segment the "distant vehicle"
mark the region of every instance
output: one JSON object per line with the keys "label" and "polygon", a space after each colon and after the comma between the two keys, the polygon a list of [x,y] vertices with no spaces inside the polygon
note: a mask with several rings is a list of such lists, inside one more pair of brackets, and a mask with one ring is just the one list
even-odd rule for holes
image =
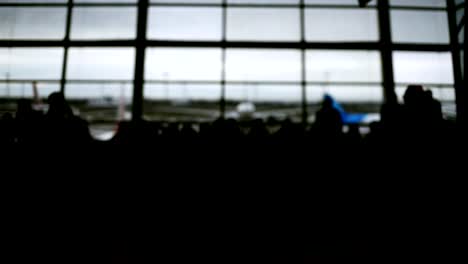
{"label": "distant vehicle", "polygon": [[299,107],[277,108],[266,109],[258,110],[256,106],[253,102],[241,102],[236,106],[235,110],[227,111],[226,118],[230,118],[242,121],[245,121],[257,119],[261,119],[265,120],[271,117],[281,120],[286,118],[289,116],[293,116],[301,114],[301,110]]}
{"label": "distant vehicle", "polygon": [[238,104],[236,108],[237,114],[240,119],[249,119],[254,118],[254,116],[256,109],[255,105],[251,102],[243,102],[239,104]]}
{"label": "distant vehicle", "polygon": [[95,98],[88,99],[86,102],[86,111],[90,120],[92,116],[92,118],[99,119],[112,119],[114,118],[119,121],[127,120],[131,119],[131,112],[127,110],[127,105],[131,104],[130,99],[126,98],[123,87],[121,88],[121,92],[119,97],[110,96],[106,96]]}
{"label": "distant vehicle", "polygon": [[89,99],[87,101],[87,105],[88,107],[97,108],[114,108],[118,106],[119,105],[119,101],[113,97],[109,96],[103,96],[105,97]]}
{"label": "distant vehicle", "polygon": [[190,104],[190,100],[187,100],[179,99],[177,100],[171,100],[170,103],[172,106],[189,106]]}

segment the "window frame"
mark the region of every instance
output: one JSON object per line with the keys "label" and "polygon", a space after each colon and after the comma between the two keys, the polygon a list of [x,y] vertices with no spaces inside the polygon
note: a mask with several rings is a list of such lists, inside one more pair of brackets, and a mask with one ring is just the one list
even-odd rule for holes
{"label": "window frame", "polygon": [[[227,48],[262,48],[285,49],[295,49],[300,51],[302,55],[302,68],[301,79],[298,83],[302,86],[302,107],[303,115],[307,116],[307,100],[305,91],[307,86],[313,84],[305,79],[305,51],[311,49],[379,51],[382,55],[385,51],[382,47],[382,33],[377,41],[337,42],[311,42],[305,40],[305,34],[304,13],[306,8],[336,8],[340,9],[347,8],[358,8],[357,6],[330,4],[309,4],[304,0],[300,0],[298,4],[270,4],[256,3],[248,4],[230,3],[225,0],[215,3],[182,3],[156,2],[145,0],[134,2],[78,3],[69,0],[61,3],[0,3],[0,8],[9,6],[20,7],[67,7],[66,33],[63,40],[0,40],[0,47],[63,47],[65,51],[63,58],[62,78],[54,81],[61,81],[61,91],[65,91],[65,83],[69,81],[66,76],[69,48],[84,47],[130,47],[136,49],[135,72],[145,67],[144,61],[139,57],[143,56],[146,49],[152,47],[206,47],[219,48],[223,49],[222,78],[219,82],[222,90],[220,101],[220,113],[224,113],[225,85],[231,82],[226,80],[225,63],[225,54]],[[151,40],[146,38],[146,34],[147,22],[142,23],[142,18],[146,18],[149,8],[154,6],[215,7],[221,7],[223,11],[222,28],[222,39],[218,41],[185,41]],[[226,12],[229,7],[244,8],[294,7],[300,9],[301,39],[297,41],[287,42],[269,41],[265,42],[251,41],[227,41],[226,36]],[[72,11],[74,7],[137,7],[137,38],[130,40],[70,40],[70,32]],[[450,43],[438,44],[392,43],[388,43],[391,52],[400,51],[448,51],[460,54],[459,49],[454,48]],[[145,81],[134,73],[134,79],[129,81],[134,83],[133,88],[134,98],[133,107],[137,109],[134,113],[140,113],[133,118],[140,118],[143,99],[142,92]],[[428,10],[449,11],[449,6],[445,7],[392,6],[390,8],[371,5],[364,8],[377,9],[379,13],[394,10]],[[390,67],[384,60],[382,64],[383,69]],[[112,82],[116,80],[103,80],[101,82]],[[96,80],[80,80],[80,82],[92,81]],[[379,29],[382,31],[382,24]],[[25,82],[34,80],[24,80]],[[382,18],[379,18],[380,23]]]}

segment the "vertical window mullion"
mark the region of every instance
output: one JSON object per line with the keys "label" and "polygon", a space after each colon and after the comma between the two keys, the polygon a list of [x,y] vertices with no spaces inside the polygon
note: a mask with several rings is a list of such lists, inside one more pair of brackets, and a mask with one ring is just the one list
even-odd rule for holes
{"label": "vertical window mullion", "polygon": [[132,120],[140,120],[142,116],[143,109],[143,95],[145,58],[146,44],[147,44],[146,39],[147,20],[148,8],[148,0],[139,0],[138,4],[137,23],[137,35],[135,48],[136,48],[135,62],[134,77],[133,98],[132,111]]}
{"label": "vertical window mullion", "polygon": [[301,37],[300,35],[301,41],[301,102],[302,118],[302,122],[305,128],[308,121],[308,112],[307,105],[306,88],[307,90],[306,81],[306,56],[305,33],[305,0],[301,0],[300,5],[300,17]]}
{"label": "vertical window mullion", "polygon": [[73,0],[68,0],[67,4],[67,8],[66,27],[64,41],[64,49],[63,58],[62,71],[60,83],[60,91],[65,94],[65,88],[66,76],[68,60],[68,52],[70,45],[70,40],[71,22],[73,7]]}
{"label": "vertical window mullion", "polygon": [[457,121],[460,126],[461,127],[466,129],[467,123],[468,118],[467,109],[468,96],[463,83],[462,74],[460,52],[460,48],[458,36],[456,14],[456,9],[455,0],[447,0],[447,10],[449,22],[450,42],[450,46],[452,58],[453,70],[454,82],[456,97],[457,117]]}
{"label": "vertical window mullion", "polygon": [[392,55],[393,49],[391,33],[391,24],[390,11],[389,0],[378,0],[378,19],[380,39],[380,43],[379,47],[381,55],[384,96],[385,103],[393,104],[397,102],[394,80],[393,59]]}
{"label": "vertical window mullion", "polygon": [[223,0],[222,7],[222,40],[222,48],[221,52],[222,56],[221,60],[221,88],[220,109],[220,116],[224,118],[225,116],[226,100],[225,102],[226,92],[226,52],[227,20],[227,0]]}

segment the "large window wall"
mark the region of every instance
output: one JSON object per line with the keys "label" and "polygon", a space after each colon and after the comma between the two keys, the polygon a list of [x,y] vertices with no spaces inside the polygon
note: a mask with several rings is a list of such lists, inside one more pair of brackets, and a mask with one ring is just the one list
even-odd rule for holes
{"label": "large window wall", "polygon": [[[400,101],[406,85],[413,83],[423,83],[445,105],[454,105],[455,100],[453,56],[447,0],[405,0],[371,1],[367,7],[359,8],[356,0],[98,0],[3,0],[0,4],[0,95],[3,111],[11,111],[13,99],[33,96],[32,83],[36,80],[40,96],[45,97],[52,91],[62,90],[80,115],[92,123],[109,122],[130,118],[132,112],[150,120],[212,120],[222,115],[229,117],[236,113],[236,106],[244,102],[253,102],[262,116],[290,117],[298,121],[313,121],[313,115],[325,93],[330,93],[352,111],[376,112],[389,93],[395,92]],[[459,25],[464,25],[464,0],[451,3],[456,7],[456,18]],[[460,43],[464,43],[463,28],[457,34]],[[461,47],[456,53],[463,58],[464,51]],[[147,15],[147,20],[138,19],[143,14]],[[391,29],[386,30],[385,21]]]}

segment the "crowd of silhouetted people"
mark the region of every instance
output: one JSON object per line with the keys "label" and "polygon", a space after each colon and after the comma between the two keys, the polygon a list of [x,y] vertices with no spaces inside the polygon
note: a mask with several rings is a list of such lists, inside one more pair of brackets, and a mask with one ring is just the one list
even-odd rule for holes
{"label": "crowd of silhouetted people", "polygon": [[[433,146],[439,144],[454,144],[454,124],[443,119],[440,103],[420,86],[409,86],[404,96],[404,104],[382,105],[381,121],[370,124],[370,134],[361,135],[358,124],[345,126],[339,111],[334,108],[330,97],[325,97],[314,123],[305,128],[289,119],[282,121],[273,119],[242,122],[232,119],[219,119],[211,123],[203,123],[196,127],[190,123],[166,123],[138,121],[121,122],[114,137],[109,142],[99,142],[91,137],[87,123],[74,114],[62,93],[52,93],[48,99],[49,108],[45,114],[34,110],[28,100],[19,100],[16,115],[4,114],[0,122],[1,144],[15,146],[64,146],[68,149],[90,145],[109,146],[112,152],[126,146],[138,146],[138,151],[129,151],[127,155],[137,155],[136,165],[124,171],[128,156],[120,159],[88,151],[74,159],[61,150],[53,156],[44,155],[47,163],[23,161],[30,152],[20,152],[19,166],[33,167],[33,176],[43,184],[27,190],[26,204],[37,203],[38,212],[22,218],[20,231],[37,238],[30,243],[14,229],[12,237],[23,240],[20,247],[14,246],[15,257],[29,254],[35,260],[39,254],[65,262],[72,259],[93,263],[108,262],[111,256],[113,263],[184,262],[199,259],[205,262],[288,263],[349,263],[350,258],[359,263],[372,263],[390,257],[388,263],[400,262],[393,252],[408,252],[433,259],[432,252],[452,252],[453,243],[433,232],[433,225],[420,226],[434,217],[434,206],[459,208],[451,197],[451,190],[443,192],[443,187],[426,189],[439,196],[429,204],[431,215],[404,229],[405,223],[399,225],[389,206],[399,199],[404,201],[393,207],[407,210],[401,219],[407,219],[407,213],[422,209],[420,197],[428,198],[416,192],[417,202],[409,203],[403,192],[394,191],[401,187],[409,188],[412,195],[415,190],[423,190],[433,166],[428,160],[424,166],[415,165],[415,172],[403,166],[392,158],[385,159],[374,168],[359,169],[361,164],[343,163],[339,156],[362,162],[357,149],[373,154],[373,150],[393,148],[404,152],[406,146]],[[73,185],[78,191],[70,194],[79,206],[86,197],[91,201],[82,207],[93,212],[81,216],[63,194],[52,196],[51,201],[59,204],[57,220],[44,222],[61,232],[66,229],[73,229],[75,233],[56,238],[51,235],[47,225],[37,224],[43,235],[30,235],[27,221],[38,221],[45,205],[50,204],[37,199],[47,194],[48,176],[53,170],[61,175],[60,179],[71,179],[72,183],[51,188],[68,193]],[[226,160],[215,169],[212,156],[205,156],[201,153],[212,146],[225,152],[211,151],[220,160]],[[298,180],[299,176],[308,179],[330,179],[333,183],[330,192],[321,184]],[[71,172],[93,179],[82,186],[66,174]],[[415,226],[421,229],[418,239],[403,239],[410,228],[413,233]],[[403,169],[411,174],[400,183],[391,184]],[[84,189],[96,186],[98,195],[106,197],[101,202]],[[198,161],[191,166],[179,157],[185,152]],[[234,160],[223,154],[240,148],[244,151]],[[278,157],[261,162],[262,155],[252,150],[268,150],[268,157]],[[279,151],[277,147],[299,147],[304,152]],[[161,168],[171,159],[176,164],[165,173]],[[295,153],[302,155],[306,161],[286,160]],[[95,225],[96,215],[107,215],[99,226]],[[143,183],[139,181],[147,176],[158,183]],[[155,220],[135,212],[156,214]],[[76,219],[77,224],[67,226],[67,218]],[[165,146],[176,151],[176,155],[163,151]],[[40,156],[45,148],[39,148],[32,156]],[[373,178],[360,179],[367,170]],[[137,187],[133,190],[130,179],[137,179]],[[433,174],[438,177],[435,182],[440,186],[442,174]],[[69,216],[63,216],[62,209],[73,211]],[[119,182],[116,173],[124,174],[124,181]],[[93,159],[104,168],[89,165]],[[247,163],[256,164],[260,169],[246,167]],[[401,151],[390,155],[402,159]],[[337,175],[346,176],[346,180],[335,180]],[[273,178],[274,172],[282,176],[278,181]],[[315,222],[318,216],[326,216],[325,220]],[[57,156],[64,156],[67,168]],[[100,236],[103,228],[108,228],[107,234]],[[166,159],[154,158],[157,152]],[[172,189],[166,181],[175,181]],[[22,170],[15,167],[13,176]],[[300,171],[301,163],[307,170]],[[321,161],[312,158],[321,155]],[[208,178],[211,172],[217,178]],[[441,202],[441,197],[451,202]],[[22,205],[18,210],[27,211]],[[385,171],[388,176],[378,174]],[[382,183],[374,184],[378,178]]]}
{"label": "crowd of silhouetted people", "polygon": [[16,114],[4,113],[0,123],[0,142],[4,145],[26,145],[30,144],[63,145],[103,144],[121,145],[158,144],[166,146],[188,144],[205,144],[212,143],[216,146],[256,146],[280,144],[286,146],[312,145],[326,147],[343,146],[357,148],[361,146],[380,147],[396,144],[430,144],[447,142],[454,133],[454,124],[444,119],[442,114],[441,103],[433,97],[431,92],[418,85],[409,85],[405,93],[403,104],[384,104],[381,109],[381,120],[370,124],[370,132],[364,135],[360,133],[359,124],[347,124],[345,133],[342,115],[334,106],[331,98],[325,95],[321,108],[317,111],[315,122],[307,127],[288,119],[280,121],[270,117],[267,121],[259,119],[242,121],[220,118],[211,123],[202,123],[198,124],[175,122],[171,123],[163,122],[131,121],[119,123],[116,133],[110,141],[104,143],[96,140],[91,136],[87,122],[74,114],[70,106],[65,99],[63,93],[55,92],[48,97],[48,109],[45,114],[34,110],[30,100],[22,99],[18,101]]}
{"label": "crowd of silhouetted people", "polygon": [[3,144],[12,144],[25,145],[44,144],[48,145],[55,144],[80,144],[93,142],[90,134],[87,122],[73,114],[71,107],[65,99],[63,93],[55,92],[48,97],[48,111],[44,114],[40,111],[33,109],[31,100],[25,99],[19,99],[17,106],[17,110],[15,116],[9,113],[5,113],[2,118],[0,125],[0,139]]}

